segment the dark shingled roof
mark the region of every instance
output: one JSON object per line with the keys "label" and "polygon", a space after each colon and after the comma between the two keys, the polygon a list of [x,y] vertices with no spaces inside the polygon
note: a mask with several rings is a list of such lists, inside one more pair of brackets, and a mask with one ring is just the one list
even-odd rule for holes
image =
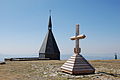
{"label": "dark shingled roof", "polygon": [[51,19],[51,15],[49,18],[48,29],[48,33],[46,35],[41,47],[39,51],[39,56],[42,55],[44,55],[44,58],[56,59],[59,60],[60,58],[60,52],[56,42],[54,36],[52,32],[52,26]]}
{"label": "dark shingled roof", "polygon": [[48,33],[46,35],[42,45],[39,51],[39,53],[46,53],[50,54],[55,53],[59,53],[59,50],[56,42],[52,32],[51,30],[48,30]]}

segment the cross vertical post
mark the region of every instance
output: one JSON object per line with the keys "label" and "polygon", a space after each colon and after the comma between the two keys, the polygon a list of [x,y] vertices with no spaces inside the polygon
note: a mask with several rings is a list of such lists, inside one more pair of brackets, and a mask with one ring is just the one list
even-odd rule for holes
{"label": "cross vertical post", "polygon": [[[74,52],[75,54],[79,54],[81,51],[81,49],[79,47],[79,40],[80,39],[75,39],[75,45]],[[79,24],[77,24],[76,27],[76,33],[75,37],[77,38],[77,37],[79,34]]]}
{"label": "cross vertical post", "polygon": [[[76,36],[75,36],[76,38],[79,34],[79,24],[77,24],[76,27]],[[79,48],[79,39],[76,39],[76,48]]]}

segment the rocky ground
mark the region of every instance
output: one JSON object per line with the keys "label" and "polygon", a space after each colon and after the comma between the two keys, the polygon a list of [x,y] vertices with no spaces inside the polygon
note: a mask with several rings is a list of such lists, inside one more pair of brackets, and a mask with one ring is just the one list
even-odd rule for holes
{"label": "rocky ground", "polygon": [[120,80],[120,60],[98,60],[88,61],[95,67],[96,71],[95,74],[89,75],[77,75],[77,76],[64,73],[60,71],[61,64],[62,65],[65,61],[49,60],[44,61],[40,60],[42,61],[7,61],[6,64],[0,65],[0,80]]}

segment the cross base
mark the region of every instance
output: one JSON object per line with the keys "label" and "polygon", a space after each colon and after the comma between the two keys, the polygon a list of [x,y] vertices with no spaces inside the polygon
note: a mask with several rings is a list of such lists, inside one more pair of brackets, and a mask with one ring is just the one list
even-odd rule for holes
{"label": "cross base", "polygon": [[78,54],[74,54],[73,56],[62,65],[61,70],[63,72],[75,75],[79,75],[90,74],[94,74],[95,72],[95,70],[88,62],[82,55]]}

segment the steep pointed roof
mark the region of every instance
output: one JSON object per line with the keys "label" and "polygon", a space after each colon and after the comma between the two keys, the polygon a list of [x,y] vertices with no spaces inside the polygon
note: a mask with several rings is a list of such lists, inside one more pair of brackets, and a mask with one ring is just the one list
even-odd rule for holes
{"label": "steep pointed roof", "polygon": [[48,27],[48,31],[43,42],[41,47],[39,51],[39,55],[40,53],[49,54],[60,54],[60,52],[56,42],[54,36],[52,32],[52,27],[51,14],[49,17]]}
{"label": "steep pointed roof", "polygon": [[42,45],[39,51],[39,53],[45,53],[49,54],[56,53],[60,53],[60,51],[59,50],[56,42],[52,32],[51,30],[48,30],[48,33],[46,35]]}
{"label": "steep pointed roof", "polygon": [[49,17],[48,29],[48,30],[52,30],[52,26],[51,15]]}

